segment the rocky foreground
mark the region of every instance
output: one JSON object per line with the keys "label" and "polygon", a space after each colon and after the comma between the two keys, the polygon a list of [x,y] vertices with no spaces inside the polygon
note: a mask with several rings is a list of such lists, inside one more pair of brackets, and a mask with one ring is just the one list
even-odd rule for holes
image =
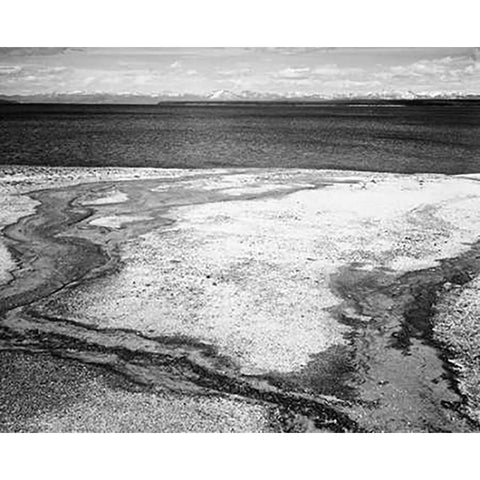
{"label": "rocky foreground", "polygon": [[0,170],[0,226],[4,227],[0,245],[0,398],[0,431],[478,431],[480,418],[478,316],[478,277],[480,270],[480,184],[475,176],[399,175],[378,173],[265,169],[255,170],[56,169],[12,166]]}

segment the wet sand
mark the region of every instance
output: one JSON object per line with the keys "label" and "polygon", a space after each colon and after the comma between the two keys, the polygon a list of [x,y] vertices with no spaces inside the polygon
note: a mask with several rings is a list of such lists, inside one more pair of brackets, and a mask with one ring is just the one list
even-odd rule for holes
{"label": "wet sand", "polygon": [[[135,418],[150,418],[153,406],[166,414],[149,428],[139,420],[132,429],[214,431],[214,419],[207,425],[198,419],[199,408],[220,419],[216,430],[259,431],[476,431],[475,390],[462,388],[462,377],[454,366],[456,352],[434,328],[446,294],[452,295],[449,285],[466,285],[478,275],[477,244],[480,218],[480,185],[475,178],[295,170],[97,170],[80,169],[39,172],[12,170],[1,179],[5,205],[14,205],[0,220],[5,225],[3,243],[10,260],[3,268],[4,284],[0,284],[1,344],[0,362],[12,362],[11,352],[37,359],[49,372],[58,361],[65,370],[79,362],[86,369],[104,369],[151,396],[136,401],[118,394],[99,416],[119,403]],[[2,415],[1,424],[5,430],[90,430],[93,421],[72,422],[70,408],[81,413],[98,407],[91,397],[57,411],[55,422],[34,411],[26,421]],[[164,399],[167,394],[182,399],[181,427]],[[105,430],[121,431],[124,427],[114,419],[101,423]]]}

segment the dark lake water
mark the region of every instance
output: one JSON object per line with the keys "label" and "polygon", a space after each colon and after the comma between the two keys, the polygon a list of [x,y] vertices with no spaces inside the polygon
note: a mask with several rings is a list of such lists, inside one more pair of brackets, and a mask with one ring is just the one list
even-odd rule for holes
{"label": "dark lake water", "polygon": [[480,171],[480,102],[471,104],[354,106],[342,105],[268,105],[178,106],[68,105],[0,105],[0,164],[171,167],[205,168],[210,167],[288,167],[323,168],[404,172],[472,173]]}

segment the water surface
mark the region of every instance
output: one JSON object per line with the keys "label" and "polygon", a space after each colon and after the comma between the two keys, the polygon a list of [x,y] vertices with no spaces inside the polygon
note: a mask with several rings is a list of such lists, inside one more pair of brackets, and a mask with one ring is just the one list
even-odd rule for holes
{"label": "water surface", "polygon": [[472,173],[480,171],[480,104],[475,102],[451,103],[440,105],[425,104],[347,105],[289,105],[267,104],[239,105],[148,105],[136,106],[114,105],[0,105],[0,164],[203,168],[218,167],[271,167],[324,168],[397,172]]}

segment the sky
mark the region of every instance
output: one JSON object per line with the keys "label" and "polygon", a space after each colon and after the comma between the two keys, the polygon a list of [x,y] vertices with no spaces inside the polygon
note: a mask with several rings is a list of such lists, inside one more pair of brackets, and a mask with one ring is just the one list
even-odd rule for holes
{"label": "sky", "polygon": [[237,93],[244,91],[285,95],[298,94],[302,95],[313,94],[326,96],[347,95],[360,95],[370,93],[409,92],[429,94],[454,92],[480,94],[480,48],[474,48],[77,48],[0,48],[0,94],[6,95],[85,92],[90,93],[104,92],[113,94],[134,93],[152,95],[165,93],[182,94],[189,93],[205,95],[222,89]]}

